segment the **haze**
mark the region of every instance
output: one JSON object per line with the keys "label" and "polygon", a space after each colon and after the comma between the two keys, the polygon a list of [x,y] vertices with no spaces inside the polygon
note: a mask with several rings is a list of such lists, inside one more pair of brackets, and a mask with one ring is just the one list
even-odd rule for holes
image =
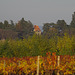
{"label": "haze", "polygon": [[72,15],[75,10],[75,0],[0,0],[0,22],[4,22],[4,20],[8,20],[10,23],[10,20],[14,20],[12,21],[17,22],[20,20],[21,20],[22,17],[24,17],[24,19],[28,21],[29,19],[34,25],[38,25],[41,26],[44,24],[42,23],[52,22],[56,23],[59,18],[60,20],[63,19],[68,23],[66,24],[70,24],[70,23],[72,19]]}

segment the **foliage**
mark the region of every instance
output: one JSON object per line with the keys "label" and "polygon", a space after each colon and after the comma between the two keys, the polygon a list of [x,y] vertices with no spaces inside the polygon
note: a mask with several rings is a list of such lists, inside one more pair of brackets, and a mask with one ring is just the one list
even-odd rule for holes
{"label": "foliage", "polygon": [[70,22],[71,27],[75,28],[75,11],[73,15],[72,14],[72,19],[71,24]]}
{"label": "foliage", "polygon": [[69,35],[65,34],[62,38],[58,37],[57,47],[56,51],[57,50],[58,53],[59,51],[59,55],[73,55],[74,53],[74,47],[73,49],[74,41],[74,37],[70,37]]}
{"label": "foliage", "polygon": [[[68,55],[64,56],[60,56],[60,65],[59,66],[57,65],[58,61],[58,59],[57,61],[58,56],[56,56],[56,53],[52,53],[52,56],[50,52],[46,53],[47,55],[44,57],[40,56],[39,59],[39,74],[43,75],[43,74],[47,75],[48,73],[48,75],[53,74],[53,71],[55,75],[56,73],[57,75],[58,69],[60,73],[63,73],[63,75],[74,74],[75,72],[75,63],[74,56],[66,56]],[[36,75],[37,71],[37,56],[33,57],[25,57],[19,58],[15,57],[9,58],[4,57],[0,58],[0,74],[2,75],[6,74],[4,75],[10,75],[8,74],[13,75],[11,74],[18,75],[24,74],[28,75],[28,74],[32,75]]]}
{"label": "foliage", "polygon": [[[10,37],[11,39],[16,39],[16,38],[23,39],[23,36],[24,38],[27,38],[28,36],[32,36],[34,32],[33,32],[33,24],[31,23],[31,21],[25,21],[24,18],[23,18],[17,23],[16,24],[13,22],[13,20],[10,20],[10,25],[9,22],[6,20],[4,21],[4,23],[0,22],[0,39],[9,39]],[[12,37],[10,35],[12,35]],[[13,35],[13,34],[15,34]],[[10,33],[11,33],[11,34]],[[13,36],[14,36],[14,37]],[[12,37],[13,37],[13,38]]]}
{"label": "foliage", "polygon": [[16,31],[18,32],[18,36],[19,38],[24,37],[26,37],[33,34],[33,24],[29,21],[25,21],[23,17],[16,25]]}
{"label": "foliage", "polygon": [[48,37],[44,37],[41,35],[39,36],[35,34],[31,37],[28,37],[26,40],[25,38],[22,40],[17,40],[19,39],[15,40],[11,40],[13,39],[7,40],[0,40],[0,56],[3,57],[1,56],[11,57],[15,57],[13,56],[17,57],[30,56],[35,56],[40,55],[45,56],[48,51],[52,53],[55,52],[56,52],[57,55],[74,55],[75,53],[75,38],[74,40],[75,37],[74,36],[70,36],[67,34],[66,33],[63,37],[57,36],[53,37],[49,39],[46,38]]}
{"label": "foliage", "polygon": [[65,21],[63,20],[58,20],[57,23],[59,30],[63,30],[63,27],[64,29],[67,25]]}

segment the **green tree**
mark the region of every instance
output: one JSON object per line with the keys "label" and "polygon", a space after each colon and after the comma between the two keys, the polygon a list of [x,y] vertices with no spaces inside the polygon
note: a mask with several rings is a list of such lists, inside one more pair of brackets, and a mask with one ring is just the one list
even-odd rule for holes
{"label": "green tree", "polygon": [[56,48],[57,54],[62,55],[74,55],[74,47],[73,49],[74,41],[74,37],[73,36],[71,37],[67,34],[66,34],[62,37],[58,37],[57,46],[57,50]]}
{"label": "green tree", "polygon": [[0,23],[0,29],[4,28],[3,27],[3,23],[1,21]]}
{"label": "green tree", "polygon": [[4,22],[4,29],[7,29],[9,27],[9,23],[6,19]]}
{"label": "green tree", "polygon": [[27,37],[32,34],[33,34],[33,24],[29,21],[25,21],[23,17],[18,23],[16,26],[16,30],[18,33],[19,38],[20,36],[23,37]]}
{"label": "green tree", "polygon": [[75,11],[73,15],[72,14],[72,19],[71,24],[70,22],[71,27],[75,28]]}
{"label": "green tree", "polygon": [[12,27],[14,24],[13,20],[10,20]]}
{"label": "green tree", "polygon": [[56,24],[54,23],[45,23],[43,27],[43,35],[47,37],[48,38],[52,37],[57,35],[58,29],[57,31]]}
{"label": "green tree", "polygon": [[58,20],[57,23],[59,31],[60,30],[64,30],[65,29],[67,25],[65,21],[63,20]]}
{"label": "green tree", "polygon": [[48,32],[50,28],[55,26],[55,23],[44,23],[43,28],[43,32]]}

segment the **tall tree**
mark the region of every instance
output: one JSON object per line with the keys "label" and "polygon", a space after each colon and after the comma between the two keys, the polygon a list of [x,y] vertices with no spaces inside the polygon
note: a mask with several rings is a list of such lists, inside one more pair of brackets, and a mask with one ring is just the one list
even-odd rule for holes
{"label": "tall tree", "polygon": [[0,29],[4,28],[3,27],[3,23],[1,21],[0,23]]}
{"label": "tall tree", "polygon": [[24,37],[30,35],[33,31],[33,24],[29,21],[25,21],[23,17],[17,24],[16,27],[17,32],[18,30],[19,36],[23,36]]}
{"label": "tall tree", "polygon": [[65,21],[66,20],[58,20],[57,23],[59,31],[60,30],[64,30],[65,29],[67,25]]}
{"label": "tall tree", "polygon": [[50,28],[55,27],[55,23],[45,23],[43,27],[43,32],[48,32]]}
{"label": "tall tree", "polygon": [[43,27],[43,35],[47,37],[47,38],[54,37],[57,33],[56,24],[54,23],[45,23]]}
{"label": "tall tree", "polygon": [[14,24],[13,20],[10,20],[12,27]]}
{"label": "tall tree", "polygon": [[73,26],[75,29],[75,11],[73,15],[72,13],[72,20],[70,24],[72,28]]}
{"label": "tall tree", "polygon": [[8,28],[9,27],[9,23],[6,19],[4,22],[4,29]]}

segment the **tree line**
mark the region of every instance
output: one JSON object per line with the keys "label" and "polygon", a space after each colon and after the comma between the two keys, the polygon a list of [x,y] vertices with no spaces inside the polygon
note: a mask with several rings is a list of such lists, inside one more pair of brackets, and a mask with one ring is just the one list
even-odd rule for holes
{"label": "tree line", "polygon": [[35,56],[40,55],[45,56],[46,54],[46,52],[52,52],[50,53],[56,52],[57,55],[75,55],[75,38],[74,40],[75,36],[75,12],[72,17],[72,21],[71,21],[70,25],[66,25],[68,24],[63,20],[58,20],[57,23],[44,23],[43,27],[43,31],[41,35],[37,35],[35,34],[33,24],[32,25],[31,21],[25,21],[23,17],[18,23],[14,24],[14,23],[11,19],[11,23],[9,25],[9,22],[5,20],[4,23],[0,22],[0,57],[4,57],[2,56],[9,57],[16,57],[31,56]]}
{"label": "tree line", "polygon": [[[33,36],[34,32],[34,26],[31,21],[25,21],[23,17],[20,21],[17,22],[19,23],[14,23],[13,20],[10,20],[10,25],[9,23],[6,19],[3,24],[1,21],[0,24],[0,39],[11,39],[9,38],[13,39],[17,39],[15,38],[19,39],[28,38],[29,36]],[[59,36],[63,36],[65,32],[66,33],[70,35],[75,35],[75,11],[74,14],[72,16],[72,20],[70,24],[71,25],[66,25],[68,24],[64,21],[66,20],[58,20],[57,23],[44,23],[43,26],[43,30],[42,35],[45,36],[45,35],[49,38],[55,36],[55,35]]]}
{"label": "tree line", "polygon": [[72,20],[70,24],[69,25],[64,21],[66,20],[58,20],[57,23],[44,23],[43,28],[43,34],[48,36],[49,39],[50,37],[55,35],[59,36],[63,36],[65,32],[66,33],[69,34],[71,37],[71,35],[75,35],[75,11],[74,14],[72,16]]}
{"label": "tree line", "polygon": [[11,19],[10,22],[12,23],[8,24],[10,23],[6,20],[5,19],[4,23],[0,22],[0,39],[11,39],[9,38],[13,39],[17,39],[15,38],[22,39],[23,39],[23,37],[27,38],[28,36],[32,36],[34,32],[33,31],[33,23],[32,25],[31,21],[25,21],[23,17],[18,23],[14,24],[14,23]]}

